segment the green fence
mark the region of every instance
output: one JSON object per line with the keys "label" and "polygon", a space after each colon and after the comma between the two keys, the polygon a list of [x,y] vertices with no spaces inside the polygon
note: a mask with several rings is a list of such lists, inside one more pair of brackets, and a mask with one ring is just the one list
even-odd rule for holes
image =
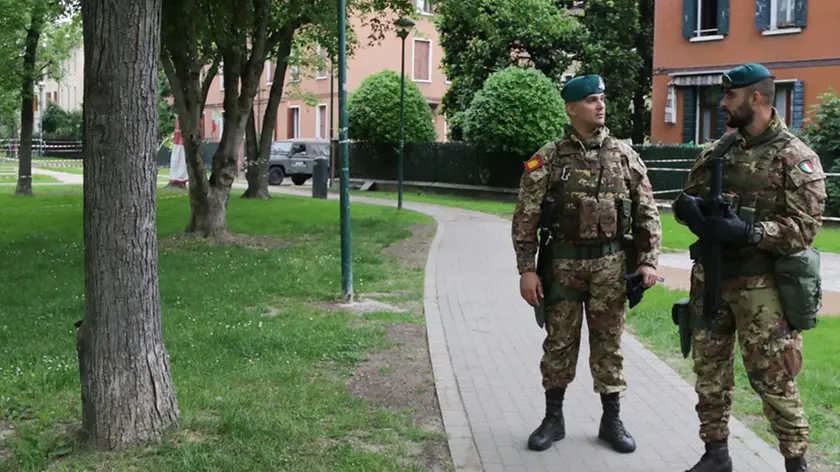
{"label": "green fence", "polygon": [[[404,147],[404,181],[453,184],[509,188],[517,188],[523,168],[522,160],[510,155],[497,155],[481,153],[468,144],[461,142],[408,143]],[[700,147],[680,145],[633,145],[634,149],[638,152],[648,168],[648,175],[654,190],[665,198],[673,196],[683,187],[688,175],[687,171],[700,152]],[[357,179],[398,180],[398,150],[392,147],[375,147],[353,142],[350,148],[350,177]],[[835,167],[835,161],[840,157],[840,153],[818,152],[825,170],[829,171]]]}

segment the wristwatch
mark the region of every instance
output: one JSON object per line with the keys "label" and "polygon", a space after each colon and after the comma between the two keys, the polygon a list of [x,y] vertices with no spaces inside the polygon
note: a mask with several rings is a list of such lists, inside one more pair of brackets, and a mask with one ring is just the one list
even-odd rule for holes
{"label": "wristwatch", "polygon": [[754,225],[748,235],[748,242],[753,245],[758,245],[762,240],[764,235],[763,226],[759,225]]}

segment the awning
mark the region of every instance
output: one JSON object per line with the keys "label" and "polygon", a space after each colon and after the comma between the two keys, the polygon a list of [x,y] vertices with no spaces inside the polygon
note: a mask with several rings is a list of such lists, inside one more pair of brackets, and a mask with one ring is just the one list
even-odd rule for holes
{"label": "awning", "polygon": [[685,75],[672,75],[671,81],[668,85],[681,86],[712,86],[721,84],[722,73],[718,72],[712,73],[705,73]]}

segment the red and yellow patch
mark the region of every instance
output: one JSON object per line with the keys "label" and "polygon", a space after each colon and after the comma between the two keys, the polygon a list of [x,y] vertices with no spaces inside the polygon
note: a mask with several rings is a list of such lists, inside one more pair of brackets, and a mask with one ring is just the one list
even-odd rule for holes
{"label": "red and yellow patch", "polygon": [[539,154],[535,154],[532,158],[525,162],[525,168],[529,173],[539,168],[545,164],[542,158]]}

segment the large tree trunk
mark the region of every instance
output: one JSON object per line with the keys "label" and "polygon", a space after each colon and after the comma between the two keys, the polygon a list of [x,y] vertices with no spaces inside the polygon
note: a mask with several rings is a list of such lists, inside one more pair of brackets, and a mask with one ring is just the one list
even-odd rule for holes
{"label": "large tree trunk", "polygon": [[[43,18],[40,8],[34,8],[30,26],[27,32],[23,65],[23,76],[21,108],[21,123],[19,163],[17,186],[15,194],[29,196],[33,195],[32,188],[32,142],[34,122],[33,100],[34,90],[34,75],[37,50],[39,40],[43,26]],[[40,102],[39,96],[39,109],[42,115],[45,109],[45,104]]]}
{"label": "large tree trunk", "polygon": [[262,155],[260,145],[257,141],[255,122],[255,113],[252,108],[246,124],[246,137],[245,141],[246,157],[246,178],[248,183],[248,187],[241,198],[248,198],[267,199],[271,198],[269,193],[267,177],[268,173],[268,160],[261,161]]}
{"label": "large tree trunk", "polygon": [[[278,109],[283,93],[283,86],[288,62],[284,59],[277,64],[275,69],[266,109],[263,120],[259,142],[254,153],[248,148],[249,155],[257,157],[254,162],[250,162],[245,175],[249,185],[242,198],[270,198],[268,186],[268,176],[270,151],[277,119]],[[291,28],[282,31],[285,36],[280,37],[279,47],[276,57],[285,58],[290,54],[295,30]],[[253,128],[250,119],[245,132]],[[250,136],[246,133],[246,144]],[[253,138],[256,142],[256,133]]]}
{"label": "large tree trunk", "polygon": [[85,253],[85,316],[77,334],[84,432],[90,445],[102,450],[112,450],[160,439],[167,428],[178,424],[180,413],[170,372],[169,357],[163,345],[158,280],[156,214],[157,63],[162,0],[83,0],[85,65],[84,90],[84,231]]}

